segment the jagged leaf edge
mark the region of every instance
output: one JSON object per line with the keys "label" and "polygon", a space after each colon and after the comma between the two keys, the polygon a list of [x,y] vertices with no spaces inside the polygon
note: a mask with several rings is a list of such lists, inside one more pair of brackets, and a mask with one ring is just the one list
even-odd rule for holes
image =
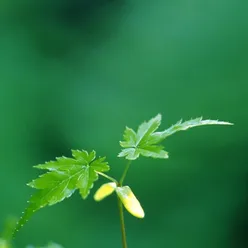
{"label": "jagged leaf edge", "polygon": [[149,144],[152,145],[157,144],[163,141],[163,140],[177,132],[181,131],[185,131],[191,128],[200,126],[211,125],[233,125],[233,123],[223,121],[215,120],[207,119],[209,120],[203,120],[203,117],[199,117],[197,118],[188,120],[183,122],[183,120],[178,121],[177,123],[164,130],[165,131],[157,132],[153,133],[148,140]]}
{"label": "jagged leaf edge", "polygon": [[[48,202],[45,205],[37,204],[34,202],[30,202],[30,200],[28,201],[29,205],[22,213],[22,215],[17,223],[12,235],[13,239],[15,237],[17,232],[23,227],[32,216],[35,212],[44,207],[47,205],[49,205]],[[103,171],[108,171],[110,168],[108,164],[108,162],[103,162],[106,158],[107,157],[100,157],[97,159],[95,159],[95,151],[93,150],[90,154],[94,153],[94,158],[89,162],[92,163],[98,160],[104,163],[105,166],[108,168]],[[98,180],[99,177],[97,173],[96,174],[96,178],[92,183],[91,187],[88,189],[88,193],[86,197],[84,197],[81,195],[83,199],[86,199],[94,185],[94,182]],[[42,165],[37,165],[32,167],[40,169],[45,169],[49,171],[54,171],[49,168],[43,168]],[[62,199],[61,201],[57,202],[58,203],[62,201],[66,198],[68,198],[73,194],[75,190],[70,194],[70,195]],[[36,194],[42,193],[42,190],[38,190]],[[63,156],[58,158],[68,158]],[[80,190],[80,188],[78,186],[76,189]],[[43,165],[45,165],[50,162],[47,162]],[[34,195],[29,198],[32,199],[32,198]],[[80,150],[76,150],[74,151],[78,151]],[[88,153],[86,150],[85,153],[86,151],[88,155]]]}

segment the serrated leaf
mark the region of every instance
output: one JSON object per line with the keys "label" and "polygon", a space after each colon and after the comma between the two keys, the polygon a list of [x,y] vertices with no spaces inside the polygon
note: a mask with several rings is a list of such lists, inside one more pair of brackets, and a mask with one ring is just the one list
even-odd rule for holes
{"label": "serrated leaf", "polygon": [[97,158],[99,159],[95,160],[90,164],[91,168],[95,169],[94,170],[102,172],[107,171],[109,170],[109,166],[107,162],[103,160],[107,159],[105,158],[107,157],[100,157],[102,158]]}
{"label": "serrated leaf", "polygon": [[159,158],[168,158],[168,154],[163,148],[160,144],[165,138],[175,133],[176,132],[186,130],[190,128],[199,126],[208,125],[232,125],[232,123],[222,121],[214,120],[202,120],[202,118],[198,118],[183,122],[181,121],[177,122],[176,124],[165,130],[161,132],[155,132],[158,128],[161,122],[161,116],[160,114],[155,117],[151,119],[151,120],[140,125],[138,129],[137,134],[131,128],[126,128],[125,132],[123,137],[124,141],[121,141],[120,144],[124,149],[117,155],[120,157],[124,157],[129,160],[133,160],[137,159],[141,155],[146,157]]}
{"label": "serrated leaf", "polygon": [[145,149],[139,148],[137,149],[140,155],[141,154],[143,156],[147,157],[160,158],[164,159],[168,158],[168,152],[167,152],[163,150],[165,148],[162,146],[157,146],[153,145],[151,146],[147,145],[146,147],[145,145]]}
{"label": "serrated leaf", "polygon": [[144,218],[145,214],[144,211],[136,197],[133,193],[129,186],[124,186],[122,187],[118,187],[116,188],[116,192],[118,196],[129,213],[138,218]]}
{"label": "serrated leaf", "polygon": [[161,123],[161,114],[158,114],[158,115],[150,120],[150,121],[142,123],[139,127],[137,132],[136,141],[136,146],[146,144],[146,141],[149,136],[155,131],[157,130]]}
{"label": "serrated leaf", "polygon": [[157,132],[152,134],[148,140],[149,144],[150,143],[156,144],[162,141],[169,136],[179,131],[184,131],[194,127],[206,125],[234,125],[231,123],[222,121],[214,120],[202,120],[202,116],[198,118],[193,119],[183,122],[181,120],[167,129],[161,132]]}
{"label": "serrated leaf", "polygon": [[120,141],[120,145],[125,148],[131,147],[136,145],[136,134],[134,130],[128,127],[127,126],[124,132],[123,137],[124,141]]}
{"label": "serrated leaf", "polygon": [[139,127],[137,133],[131,129],[130,128],[126,128],[126,129],[123,136],[124,141],[120,141],[120,145],[124,148],[118,155],[120,157],[124,157],[129,160],[133,160],[137,159],[140,155],[147,157],[160,158],[167,158],[169,154],[165,151],[164,151],[162,146],[157,146],[148,142],[149,137],[157,130],[161,123],[161,116],[159,113],[158,115],[150,120],[150,121],[142,123]]}
{"label": "serrated leaf", "polygon": [[[43,192],[41,191],[37,191],[36,194],[31,197],[30,201],[28,201],[29,205],[28,206],[22,214],[22,215],[18,222],[12,235],[14,238],[16,234],[20,229],[21,229],[32,216],[36,211],[42,207],[43,206],[40,206],[38,201],[39,197],[38,194],[40,194]],[[37,195],[37,202],[37,203],[32,201],[32,198],[36,198]]]}
{"label": "serrated leaf", "polygon": [[48,189],[40,190],[33,194],[28,202],[29,203],[28,207],[24,211],[22,216],[18,222],[15,229],[13,233],[13,236],[15,236],[17,232],[21,229],[32,216],[35,212],[44,207],[48,205],[52,205],[60,201],[61,201],[67,197],[71,196],[71,194],[75,191],[70,192],[68,189],[63,195],[60,190],[59,192],[59,187],[54,189]]}
{"label": "serrated leaf", "polygon": [[58,171],[58,170],[56,171],[48,172],[45,174],[40,175],[39,178],[36,179],[27,184],[29,186],[33,188],[39,189],[54,188],[60,184],[62,182],[67,181],[70,176],[70,173],[67,171]]}
{"label": "serrated leaf", "polygon": [[72,149],[72,154],[74,158],[78,161],[80,161],[86,164],[88,164],[94,160],[96,155],[95,151],[92,151],[89,155],[87,151],[73,150]]}
{"label": "serrated leaf", "polygon": [[87,198],[94,183],[98,178],[98,174],[94,171],[96,170],[104,172],[109,170],[108,162],[104,162],[105,158],[101,158],[95,159],[95,151],[92,151],[89,155],[87,151],[72,150],[72,156],[75,158],[67,158],[65,157],[59,158],[55,161],[51,161],[46,163],[42,165],[34,166],[37,168],[42,169],[46,169],[49,171],[46,173],[41,175],[36,179],[27,184],[29,186],[38,189],[38,192],[31,197],[29,206],[25,211],[18,224],[15,230],[15,232],[19,230],[26,222],[30,218],[33,213],[43,207],[49,205],[53,205],[64,200],[64,199],[69,197],[78,189],[83,199]]}
{"label": "serrated leaf", "polygon": [[80,162],[72,158],[63,157],[60,157],[56,158],[56,161],[54,161],[45,162],[45,164],[40,164],[33,167],[35,168],[52,171],[57,171],[55,170],[64,171],[69,170],[73,167],[71,166],[81,165],[82,163],[82,161],[80,161]]}
{"label": "serrated leaf", "polygon": [[79,178],[77,180],[77,184],[76,184],[79,189],[81,195],[83,199],[86,199],[89,193],[91,188],[93,187],[94,181],[96,181],[98,179],[98,175],[95,171],[94,168],[88,167],[86,167],[84,173],[80,174]]}
{"label": "serrated leaf", "polygon": [[130,160],[134,160],[138,158],[140,154],[139,150],[135,148],[125,148],[127,149],[123,149],[118,155],[118,157],[126,157],[126,159]]}

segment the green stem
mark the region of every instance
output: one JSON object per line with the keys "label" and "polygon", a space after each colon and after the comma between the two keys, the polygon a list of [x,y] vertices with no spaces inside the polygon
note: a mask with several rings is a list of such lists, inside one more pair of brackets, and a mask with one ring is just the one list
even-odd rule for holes
{"label": "green stem", "polygon": [[116,184],[117,185],[118,185],[118,181],[115,179],[101,172],[95,170],[96,173],[110,180],[111,181],[115,182]]}
{"label": "green stem", "polygon": [[121,201],[119,197],[117,195],[118,205],[120,217],[121,232],[122,238],[122,246],[123,248],[127,248],[126,234],[125,227],[124,219],[123,206]]}
{"label": "green stem", "polygon": [[[117,196],[118,201],[118,205],[120,218],[121,231],[122,239],[122,246],[123,248],[127,248],[126,233],[125,229],[124,214],[123,209],[123,205],[119,197]],[[127,163],[120,180],[118,184],[119,187],[121,187],[127,174],[129,168],[132,161],[130,159]]]}
{"label": "green stem", "polygon": [[[123,206],[121,201],[119,197],[117,195],[118,204],[120,219],[121,230],[122,240],[122,246],[123,248],[127,248],[126,234],[125,229],[124,217]],[[98,174],[116,183],[116,185],[121,185],[115,179],[101,172],[97,171],[94,171]],[[121,178],[121,181],[122,183],[127,173],[127,171],[130,165],[130,163],[129,162],[126,166],[126,167]]]}
{"label": "green stem", "polygon": [[121,178],[119,182],[119,184],[121,187],[123,183],[129,168],[132,161],[133,160],[129,160],[128,163],[127,163]]}

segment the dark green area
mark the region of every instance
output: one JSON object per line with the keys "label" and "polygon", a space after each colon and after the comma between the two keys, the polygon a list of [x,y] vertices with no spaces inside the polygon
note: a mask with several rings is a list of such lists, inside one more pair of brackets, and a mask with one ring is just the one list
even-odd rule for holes
{"label": "dark green area", "polygon": [[[132,164],[126,180],[140,201],[146,213],[145,220],[139,220],[125,213],[129,247],[212,248],[247,248],[248,199],[248,169],[246,156],[248,140],[247,124],[248,66],[248,32],[247,1],[238,0],[140,1],[129,0],[61,1],[1,0],[0,5],[0,149],[1,160],[0,181],[1,192],[0,210],[0,231],[8,215],[20,216],[33,190],[24,185],[39,174],[32,166],[62,155],[70,155],[70,149],[95,149],[99,156],[106,156],[111,167],[110,176],[119,177],[124,167],[125,160],[116,157],[120,150],[119,141],[126,125],[135,129],[143,120],[147,120],[159,113],[163,114],[162,130],[180,119],[202,116],[206,118],[225,120],[235,123],[234,127],[218,126],[200,127],[168,138],[165,147],[171,157],[167,160],[157,160],[141,158]],[[59,205],[39,210],[19,233],[15,241],[16,247],[21,248],[28,244],[43,245],[52,240],[67,248],[88,247],[120,247],[120,230],[116,198],[112,196],[100,203],[95,203],[91,194],[86,201],[82,201],[78,193]],[[95,186],[99,186],[106,180],[102,179]]]}

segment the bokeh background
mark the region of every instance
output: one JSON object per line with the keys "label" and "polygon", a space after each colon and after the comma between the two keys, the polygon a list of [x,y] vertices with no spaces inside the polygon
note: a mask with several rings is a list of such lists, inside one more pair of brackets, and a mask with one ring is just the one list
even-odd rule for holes
{"label": "bokeh background", "polygon": [[[170,160],[140,159],[132,165],[126,180],[142,203],[146,213],[145,220],[138,220],[125,212],[128,243],[129,247],[212,248],[248,248],[248,167],[247,163],[248,119],[247,111],[248,81],[248,2],[241,0],[196,0],[176,1],[156,0],[152,1],[138,0],[45,0],[41,1],[23,0],[1,0],[0,5],[0,151],[1,158],[0,183],[1,190],[0,210],[0,231],[7,216],[20,216],[32,191],[26,184],[40,172],[31,167],[60,155],[70,155],[70,149],[95,149],[98,155],[106,155],[111,167],[110,175],[119,178],[126,162],[116,157],[120,150],[119,143],[126,125],[135,128],[142,122],[149,119],[159,113],[163,114],[163,129],[180,120],[198,116],[229,121],[235,123],[234,127],[212,126],[198,128],[176,134],[166,140],[165,145],[170,154]],[[43,245],[53,240],[66,248],[89,247],[121,247],[119,221],[116,199],[112,196],[100,203],[94,203],[91,194],[86,202],[76,192],[73,197],[58,205],[39,210],[19,233],[14,242],[17,248],[22,248],[29,244]],[[100,179],[92,192],[106,180]]]}

